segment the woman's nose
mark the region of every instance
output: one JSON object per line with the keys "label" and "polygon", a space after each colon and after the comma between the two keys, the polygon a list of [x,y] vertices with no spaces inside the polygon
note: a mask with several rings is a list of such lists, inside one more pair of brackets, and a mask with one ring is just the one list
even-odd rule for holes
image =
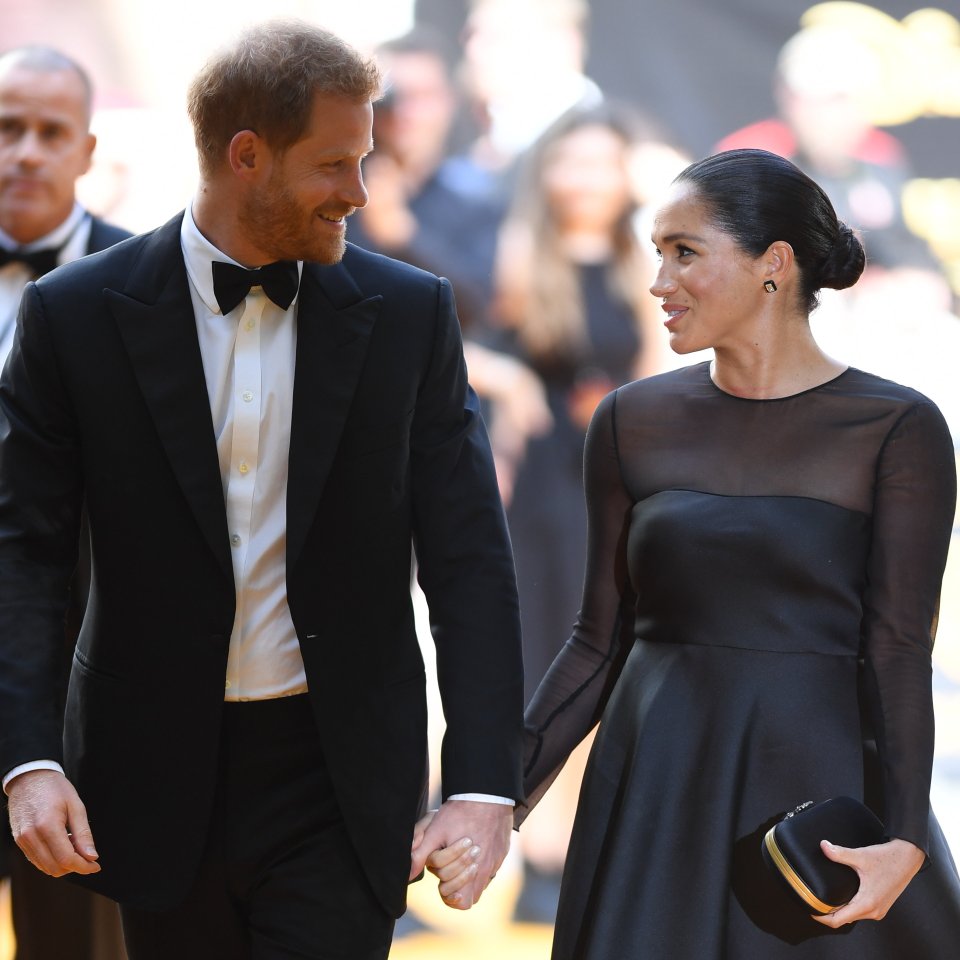
{"label": "woman's nose", "polygon": [[677,282],[665,272],[665,268],[661,266],[652,284],[649,289],[651,294],[656,297],[663,297],[669,295],[677,290]]}

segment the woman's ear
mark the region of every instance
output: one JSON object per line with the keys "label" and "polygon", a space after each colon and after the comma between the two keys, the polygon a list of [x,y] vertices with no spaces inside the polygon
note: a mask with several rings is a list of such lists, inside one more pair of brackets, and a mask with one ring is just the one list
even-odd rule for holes
{"label": "woman's ear", "polygon": [[762,258],[762,279],[765,285],[768,280],[773,282],[777,288],[790,277],[793,272],[795,261],[794,253],[791,245],[785,241],[775,241],[768,248]]}

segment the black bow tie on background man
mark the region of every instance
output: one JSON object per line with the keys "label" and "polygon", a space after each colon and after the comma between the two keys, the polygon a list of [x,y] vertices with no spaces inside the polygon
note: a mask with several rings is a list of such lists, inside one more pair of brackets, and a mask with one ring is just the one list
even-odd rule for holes
{"label": "black bow tie on background man", "polygon": [[58,264],[58,258],[62,248],[58,247],[27,252],[20,249],[14,250],[0,249],[0,268],[10,263],[21,263],[28,267],[35,276],[39,277],[53,270]]}
{"label": "black bow tie on background man", "polygon": [[288,309],[297,293],[299,282],[299,269],[296,261],[279,261],[257,268],[249,269],[225,262],[212,261],[214,293],[223,315],[227,314],[241,302],[252,287],[259,285],[270,299],[284,310]]}

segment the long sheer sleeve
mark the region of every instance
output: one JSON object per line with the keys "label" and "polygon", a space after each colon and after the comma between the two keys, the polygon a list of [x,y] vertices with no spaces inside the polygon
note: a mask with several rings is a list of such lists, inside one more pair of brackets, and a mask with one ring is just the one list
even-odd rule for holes
{"label": "long sheer sleeve", "polygon": [[569,754],[597,723],[629,649],[633,626],[633,598],[628,578],[626,544],[633,501],[621,477],[616,424],[617,393],[612,393],[599,405],[588,431],[585,445],[584,476],[588,521],[588,542],[582,605],[573,631],[538,688],[525,712],[524,771],[525,803],[517,806],[516,823],[518,827],[558,774]]}
{"label": "long sheer sleeve", "polygon": [[934,743],[934,726],[931,692],[931,657],[941,583],[954,516],[956,492],[954,453],[947,426],[935,405],[924,401],[909,408],[892,428],[881,451],[877,468],[873,516],[873,533],[865,595],[862,642],[868,695],[881,763],[886,825],[889,835],[906,839],[928,850],[929,791]]}

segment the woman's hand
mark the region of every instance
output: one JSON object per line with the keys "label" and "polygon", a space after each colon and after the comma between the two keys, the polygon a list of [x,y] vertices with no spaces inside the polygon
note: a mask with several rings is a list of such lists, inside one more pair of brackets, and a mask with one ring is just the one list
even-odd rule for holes
{"label": "woman's hand", "polygon": [[[477,871],[481,849],[469,838],[462,838],[451,845],[435,850],[426,860],[426,868],[439,879],[438,890],[440,896],[446,905],[454,909],[469,909],[473,904],[473,897],[466,901],[460,892],[474,877]],[[423,841],[426,832],[438,811],[432,809],[422,817],[415,826],[412,850],[413,855]],[[412,868],[410,880],[414,879],[415,875]]]}
{"label": "woman's hand", "polygon": [[821,842],[821,849],[830,860],[852,867],[860,878],[860,889],[850,902],[828,915],[817,915],[813,918],[826,926],[837,928],[860,919],[879,920],[883,918],[923,864],[925,857],[923,851],[908,841],[894,838],[886,843],[853,849],[837,846],[825,840]]}
{"label": "woman's hand", "polygon": [[441,898],[447,906],[456,909],[469,909],[473,902],[472,898],[464,900],[460,891],[473,879],[478,869],[478,860],[482,850],[468,838],[463,838],[450,846],[439,849],[430,855],[426,863],[427,869],[439,879],[438,890]]}

